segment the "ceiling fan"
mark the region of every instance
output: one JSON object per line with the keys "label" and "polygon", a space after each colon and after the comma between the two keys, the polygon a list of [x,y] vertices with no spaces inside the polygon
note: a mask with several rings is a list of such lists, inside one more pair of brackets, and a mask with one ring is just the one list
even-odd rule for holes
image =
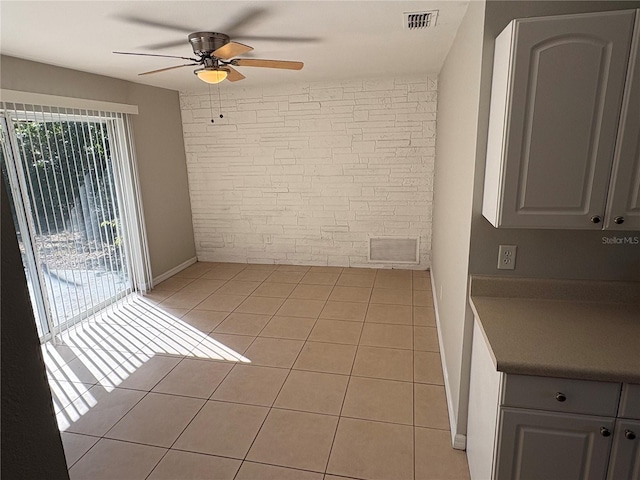
{"label": "ceiling fan", "polygon": [[[200,66],[194,72],[202,81],[212,84],[219,83],[226,79],[232,82],[241,80],[246,77],[233,67],[253,67],[298,70],[302,69],[304,64],[297,61],[271,60],[248,58],[234,58],[254,50],[250,46],[231,40],[231,35],[217,32],[195,32],[188,35],[188,40],[197,58],[179,56],[144,53],[120,52],[112,52],[116,54],[150,56],[187,60],[192,62],[140,73],[139,75],[148,75],[189,66]],[[235,31],[265,14],[267,10],[254,8],[248,11],[229,26],[230,31]],[[167,28],[184,32],[184,27],[130,16],[119,17],[126,21],[153,27]],[[301,42],[316,41],[316,38],[284,37],[254,37],[243,35],[239,32],[234,37],[253,39],[264,39],[274,41]],[[180,45],[183,41],[177,42],[174,41],[153,45],[148,48],[165,48]]]}

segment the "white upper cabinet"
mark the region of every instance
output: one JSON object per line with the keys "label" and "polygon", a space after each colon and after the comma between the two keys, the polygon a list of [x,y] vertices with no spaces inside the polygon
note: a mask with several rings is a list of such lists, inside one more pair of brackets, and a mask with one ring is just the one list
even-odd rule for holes
{"label": "white upper cabinet", "polygon": [[[639,32],[635,33],[635,56],[629,61],[636,11],[622,11],[513,20],[496,40],[483,205],[483,214],[495,227],[593,229],[611,228],[624,229],[637,228],[640,220],[640,199],[639,195],[640,83],[637,47]],[[622,224],[615,224],[615,217],[622,217]]]}
{"label": "white upper cabinet", "polygon": [[605,227],[612,229],[619,229],[640,230],[640,13],[633,41],[620,124],[609,193],[609,201],[606,214]]}

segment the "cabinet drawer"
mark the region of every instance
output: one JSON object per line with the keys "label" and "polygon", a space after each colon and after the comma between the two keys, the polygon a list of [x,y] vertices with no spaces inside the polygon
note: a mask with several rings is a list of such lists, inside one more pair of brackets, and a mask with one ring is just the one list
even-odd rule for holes
{"label": "cabinet drawer", "polygon": [[620,383],[603,382],[558,378],[518,375],[506,375],[504,380],[501,403],[504,406],[517,407],[562,412],[609,416],[616,416],[621,387]]}
{"label": "cabinet drawer", "polygon": [[618,415],[619,417],[633,419],[640,419],[640,385],[636,384],[624,384],[622,390],[622,394],[620,402],[620,409]]}

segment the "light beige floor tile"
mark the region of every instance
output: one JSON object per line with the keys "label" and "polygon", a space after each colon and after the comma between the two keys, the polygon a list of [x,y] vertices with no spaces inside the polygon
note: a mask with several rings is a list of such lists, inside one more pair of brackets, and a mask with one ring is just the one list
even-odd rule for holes
{"label": "light beige floor tile", "polygon": [[304,344],[304,341],[298,340],[276,338],[258,337],[246,351],[244,354],[250,360],[253,365],[257,365],[286,368],[291,368]]}
{"label": "light beige floor tile", "polygon": [[325,475],[324,478],[324,480],[359,480],[352,477],[339,476],[331,475]]}
{"label": "light beige floor tile", "polygon": [[[228,312],[221,312],[210,310],[203,310],[193,309],[183,316],[180,320],[203,333],[209,333],[221,323],[229,314]],[[183,328],[183,326],[179,323],[169,328]]]}
{"label": "light beige floor tile", "polygon": [[283,338],[299,340],[306,340],[314,325],[316,320],[312,318],[274,316],[260,333],[261,337]]}
{"label": "light beige floor tile", "polygon": [[165,453],[166,449],[152,446],[135,444],[107,439],[102,439],[69,470],[70,480],[112,480],[116,479],[139,480],[145,479]]}
{"label": "light beige floor tile", "polygon": [[312,267],[312,270],[306,274],[301,280],[300,283],[305,284],[325,285],[329,285],[333,286],[337,281],[339,277],[340,273],[326,273],[314,271]]}
{"label": "light beige floor tile", "polygon": [[371,378],[351,377],[341,415],[346,417],[350,417],[411,425],[413,425],[413,384],[409,382],[404,382]]}
{"label": "light beige floor tile", "polygon": [[316,285],[298,284],[288,298],[298,299],[319,300],[326,301],[331,293],[333,287],[329,285]]}
{"label": "light beige floor tile", "polygon": [[412,313],[412,307],[401,305],[395,305],[375,304],[371,303],[368,308],[365,322],[379,323],[394,324],[411,325],[413,324]]}
{"label": "light beige floor tile", "polygon": [[348,267],[347,267],[343,269],[342,274],[349,275],[353,275],[368,276],[374,279],[379,269],[373,268]]}
{"label": "light beige floor tile", "polygon": [[408,350],[363,346],[359,346],[353,369],[353,375],[367,377],[396,380],[405,381],[413,381],[413,355],[412,351]]}
{"label": "light beige floor tile", "polygon": [[[414,460],[413,427],[400,425],[345,418],[341,418],[337,431],[328,466],[327,473],[354,477],[370,480],[412,480],[414,476]],[[422,479],[427,477],[415,477]]]}
{"label": "light beige floor tile", "polygon": [[93,386],[93,384],[85,384],[78,382],[70,382],[57,380],[49,376],[48,381],[52,399],[55,405],[61,409],[65,407],[83,395],[87,395],[89,391]]}
{"label": "light beige floor tile", "polygon": [[362,329],[363,323],[357,322],[319,319],[314,326],[308,339],[312,341],[344,344],[357,345],[359,340]]}
{"label": "light beige floor tile", "polygon": [[445,391],[443,386],[415,383],[414,388],[415,422],[416,426],[426,427],[446,430],[450,429]]}
{"label": "light beige floor tile", "polygon": [[[217,360],[216,355],[208,355],[204,353],[218,352],[225,359],[231,361],[235,361],[239,360],[238,356],[244,353],[251,344],[255,340],[256,336],[230,334],[215,332],[211,332],[208,336],[197,348],[193,350],[192,355],[198,358]],[[225,352],[233,355],[228,359],[224,354]],[[219,348],[223,351],[218,351]]]}
{"label": "light beige floor tile", "polygon": [[323,480],[323,475],[319,473],[300,470],[289,468],[244,461],[235,479],[236,480]]}
{"label": "light beige floor tile", "polygon": [[424,383],[442,385],[444,384],[443,375],[439,353],[431,352],[414,352],[415,363],[414,366],[414,381],[418,383]]}
{"label": "light beige floor tile", "polygon": [[277,271],[294,272],[301,273],[305,273],[310,270],[311,266],[297,265],[284,265],[284,264],[278,266]]}
{"label": "light beige floor tile", "polygon": [[299,356],[294,365],[293,369],[305,370],[328,373],[345,374],[349,374],[351,370],[356,352],[356,346],[314,342],[306,342]]}
{"label": "light beige floor tile", "polygon": [[154,290],[163,291],[171,291],[176,292],[180,290],[187,285],[191,283],[193,279],[172,277],[154,286]]}
{"label": "light beige floor tile", "polygon": [[236,365],[217,389],[211,398],[216,400],[255,405],[267,406],[271,406],[276,398],[280,389],[284,383],[289,371],[286,369],[248,365]]}
{"label": "light beige floor tile", "polygon": [[274,315],[283,303],[283,298],[263,297],[254,296],[256,297],[249,297],[241,304],[237,307],[235,311],[241,313],[248,313],[266,315]]}
{"label": "light beige floor tile", "polygon": [[216,264],[208,262],[197,262],[193,264],[174,275],[174,277],[179,278],[198,278],[214,268]]}
{"label": "light beige floor tile", "polygon": [[119,387],[138,390],[149,391],[177,365],[182,359],[182,357],[155,355],[148,359],[142,358],[139,360],[144,363],[120,383]]}
{"label": "light beige floor tile", "polygon": [[269,321],[271,317],[268,315],[261,315],[245,313],[232,313],[213,331],[216,333],[226,333],[233,334],[257,336],[264,327]]}
{"label": "light beige floor tile", "polygon": [[227,281],[232,279],[242,271],[245,267],[234,267],[226,266],[224,267],[218,266],[206,273],[200,278],[208,279],[223,280]]}
{"label": "light beige floor tile", "polygon": [[147,302],[154,304],[158,304],[159,303],[174,293],[174,291],[170,290],[161,290],[155,289],[140,296]]}
{"label": "light beige floor tile", "polygon": [[141,400],[145,393],[138,391],[117,388],[109,392],[105,391],[102,387],[97,386],[90,389],[89,394],[73,402],[73,410],[68,409],[69,415],[73,414],[72,422],[67,431],[71,432],[96,436],[102,436],[117,422],[137,403]]}
{"label": "light beige floor tile", "polygon": [[425,326],[436,327],[435,314],[433,307],[413,307],[414,325],[419,326]]}
{"label": "light beige floor tile", "polygon": [[365,287],[369,288],[373,287],[375,275],[368,275],[354,274],[348,273],[345,268],[345,272],[341,274],[336,284],[338,286]]}
{"label": "light beige floor tile", "polygon": [[250,263],[246,265],[246,270],[255,270],[268,271],[272,272],[278,269],[278,265],[274,263]]}
{"label": "light beige floor tile", "polygon": [[421,277],[414,277],[413,280],[413,290],[424,290],[431,291],[432,287],[431,286],[431,281],[429,276],[425,276]]}
{"label": "light beige floor tile", "polygon": [[415,427],[415,478],[426,479],[451,480],[469,480],[469,471],[466,456],[464,451],[456,450],[451,447],[451,438],[450,433],[446,431]]}
{"label": "light beige floor tile", "polygon": [[413,306],[422,306],[430,307],[434,306],[432,294],[430,290],[413,290]]}
{"label": "light beige floor tile", "polygon": [[156,467],[148,478],[150,480],[199,480],[215,478],[215,480],[233,480],[235,475],[241,464],[240,460],[226,458],[196,453],[173,450],[169,450],[165,456]]}
{"label": "light beige floor tile", "polygon": [[360,345],[408,349],[413,349],[413,327],[406,325],[398,325],[375,323],[369,323],[365,322],[360,341]]}
{"label": "light beige floor tile", "polygon": [[160,303],[161,308],[167,307],[171,308],[190,309],[194,307],[208,297],[208,293],[204,292],[182,291],[182,290],[175,293]]}
{"label": "light beige floor tile", "polygon": [[395,274],[385,273],[385,271],[380,271],[375,280],[374,287],[377,288],[400,289],[411,289],[412,283],[412,277],[408,275],[401,275]]}
{"label": "light beige floor tile", "polygon": [[372,288],[352,286],[335,286],[332,291],[329,300],[333,301],[352,302],[361,302],[368,303],[372,290]]}
{"label": "light beige floor tile", "polygon": [[162,447],[170,447],[204,404],[206,400],[173,395],[169,395],[154,393],[149,393],[112,428],[104,436],[108,438]]}
{"label": "light beige floor tile", "polygon": [[48,372],[49,376],[58,381],[65,382],[82,383],[87,385],[91,385],[95,384],[102,379],[112,371],[115,365],[100,361],[102,357],[111,358],[111,353],[94,350],[87,350],[93,354],[77,357],[62,365],[54,371]]}
{"label": "light beige floor tile", "polygon": [[333,266],[311,266],[309,271],[315,273],[324,273],[341,274],[344,269],[343,267]]}
{"label": "light beige floor tile", "polygon": [[217,290],[223,285],[225,284],[225,280],[213,280],[205,278],[197,278],[192,282],[181,290],[181,292],[199,292],[206,293],[210,295]]}
{"label": "light beige floor tile", "polygon": [[60,436],[62,440],[67,466],[69,468],[74,464],[92,447],[100,440],[100,438],[91,436],[66,432],[61,432]]}
{"label": "light beige floor tile", "polygon": [[284,410],[272,409],[267,418],[247,456],[247,460],[320,472],[324,472],[339,417]]}
{"label": "light beige floor tile", "polygon": [[259,269],[246,269],[236,275],[233,279],[235,281],[258,282],[263,282],[273,273],[269,270]]}
{"label": "light beige floor tile", "polygon": [[439,348],[437,332],[435,327],[414,327],[414,349],[420,351],[425,351],[438,352]]}
{"label": "light beige floor tile", "polygon": [[320,315],[320,318],[351,321],[357,321],[361,322],[364,321],[367,310],[367,304],[354,302],[339,302],[327,301]]}
{"label": "light beige floor tile", "polygon": [[158,312],[162,311],[165,314],[171,319],[179,319],[187,313],[191,308],[177,308],[169,307],[161,305],[157,305]]}
{"label": "light beige floor tile", "polygon": [[225,295],[214,293],[208,297],[196,307],[201,310],[211,310],[227,312],[231,312],[237,308],[247,297],[240,295]]}
{"label": "light beige floor tile", "polygon": [[279,298],[284,298],[288,297],[295,288],[296,284],[290,283],[270,283],[267,281],[260,285],[250,296],[274,297]]}
{"label": "light beige floor tile", "polygon": [[247,296],[254,292],[257,287],[260,286],[260,282],[256,281],[240,281],[235,279],[226,283],[216,291],[220,294],[233,295],[243,295]]}
{"label": "light beige floor tile", "polygon": [[283,270],[279,269],[272,273],[265,281],[265,283],[280,283],[297,284],[304,276],[306,271],[297,271]]}
{"label": "light beige floor tile", "polygon": [[287,316],[311,318],[317,318],[325,305],[325,301],[317,300],[291,299],[287,299],[277,312],[277,315],[282,316]]}
{"label": "light beige floor tile", "polygon": [[214,391],[233,367],[233,363],[208,361],[190,358],[185,358],[165,377],[154,388],[152,392],[201,398],[208,399]]}
{"label": "light beige floor tile", "polygon": [[268,408],[250,405],[212,401],[208,401],[202,409],[174,444],[173,448],[177,449],[241,459],[245,457],[269,410]]}
{"label": "light beige floor tile", "polygon": [[323,373],[292,370],[288,377],[274,404],[275,407],[319,413],[339,415],[345,394],[349,377],[345,375],[339,375]]}
{"label": "light beige floor tile", "polygon": [[412,305],[412,292],[410,289],[390,288],[382,288],[374,287],[371,297],[371,303],[398,305]]}

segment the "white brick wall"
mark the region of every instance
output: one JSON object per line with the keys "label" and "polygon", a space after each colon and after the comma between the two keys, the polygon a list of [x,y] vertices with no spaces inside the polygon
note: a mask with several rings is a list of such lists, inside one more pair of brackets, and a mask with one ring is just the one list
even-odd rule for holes
{"label": "white brick wall", "polygon": [[[200,260],[236,262],[379,267],[426,268],[430,266],[431,227],[436,124],[437,76],[407,78],[354,80],[342,82],[244,88],[237,84],[220,90],[222,121],[218,117],[220,106],[217,89],[212,87],[214,125],[211,120],[209,95],[180,94],[197,256]],[[366,262],[370,236],[420,237],[420,265],[380,265]]]}

